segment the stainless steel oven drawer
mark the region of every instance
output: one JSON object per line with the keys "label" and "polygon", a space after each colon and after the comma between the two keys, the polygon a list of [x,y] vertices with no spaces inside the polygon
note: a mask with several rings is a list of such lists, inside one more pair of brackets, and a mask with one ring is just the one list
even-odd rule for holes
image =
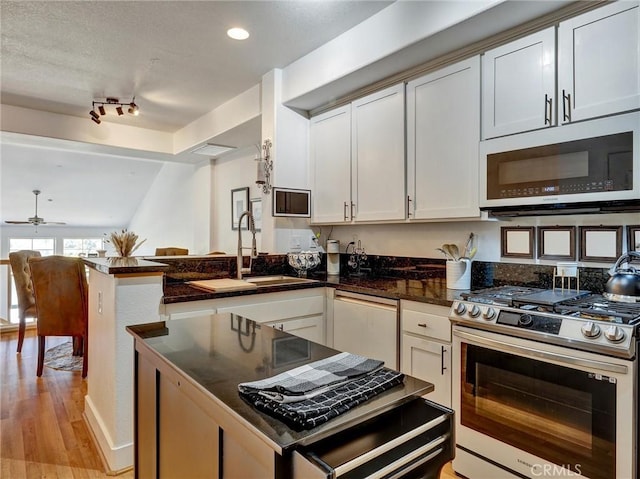
{"label": "stainless steel oven drawer", "polygon": [[422,398],[418,398],[356,426],[307,446],[297,448],[292,454],[293,479],[338,478],[344,479],[363,478],[437,478],[441,467],[453,458],[453,411],[449,409]]}

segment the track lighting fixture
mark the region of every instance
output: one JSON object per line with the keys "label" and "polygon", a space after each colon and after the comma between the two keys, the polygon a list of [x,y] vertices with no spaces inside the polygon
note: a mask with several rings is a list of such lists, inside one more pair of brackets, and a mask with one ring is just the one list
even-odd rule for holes
{"label": "track lighting fixture", "polygon": [[[135,95],[130,102],[126,103],[120,102],[119,98],[108,97],[103,101],[98,101],[94,100],[92,103],[92,109],[89,113],[93,121],[98,124],[102,123],[99,117],[107,114],[107,110],[104,106],[115,106],[115,110],[118,116],[122,116],[124,113],[123,107],[128,107],[128,113],[134,116],[139,116],[139,108],[135,101]],[[96,106],[99,113],[96,112]]]}

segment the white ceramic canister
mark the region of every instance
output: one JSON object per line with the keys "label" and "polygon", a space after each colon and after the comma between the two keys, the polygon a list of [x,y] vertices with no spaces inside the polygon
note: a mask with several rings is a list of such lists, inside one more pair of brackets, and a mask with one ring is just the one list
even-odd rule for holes
{"label": "white ceramic canister", "polygon": [[446,261],[446,283],[448,289],[466,290],[470,289],[471,275],[471,261],[467,259],[463,259],[456,261]]}

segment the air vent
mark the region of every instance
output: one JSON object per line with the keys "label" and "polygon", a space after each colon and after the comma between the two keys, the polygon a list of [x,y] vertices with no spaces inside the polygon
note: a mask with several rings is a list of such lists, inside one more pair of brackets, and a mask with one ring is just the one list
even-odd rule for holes
{"label": "air vent", "polygon": [[203,155],[207,156],[216,157],[236,148],[231,146],[212,144],[208,143],[198,148],[194,149],[191,153]]}

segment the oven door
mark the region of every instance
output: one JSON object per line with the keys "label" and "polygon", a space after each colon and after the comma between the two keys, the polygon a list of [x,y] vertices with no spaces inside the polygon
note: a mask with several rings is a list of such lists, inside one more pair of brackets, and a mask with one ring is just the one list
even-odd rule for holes
{"label": "oven door", "polygon": [[636,362],[618,359],[454,325],[453,387],[457,449],[454,470],[468,477],[509,477],[508,470],[516,477],[587,477],[593,479],[636,478],[636,398],[637,372]]}

